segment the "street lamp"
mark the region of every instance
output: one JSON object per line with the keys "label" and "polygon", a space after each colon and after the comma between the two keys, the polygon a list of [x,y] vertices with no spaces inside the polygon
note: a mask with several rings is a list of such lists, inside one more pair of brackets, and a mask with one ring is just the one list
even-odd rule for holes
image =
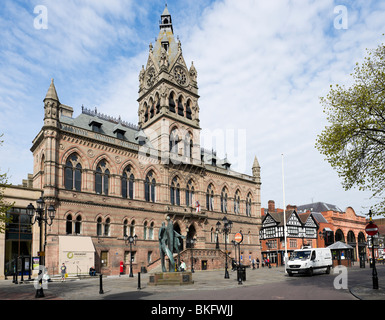
{"label": "street lamp", "polygon": [[[374,240],[374,235],[373,233],[369,234],[369,231],[365,231],[370,235],[371,235],[372,255],[372,279],[373,289],[378,289],[378,279],[376,267],[375,262]],[[373,211],[369,210],[369,216],[370,218],[368,223],[373,225],[373,227],[378,227],[374,224],[373,223],[372,216],[372,212]]]}
{"label": "street lamp", "polygon": [[129,277],[133,277],[132,262],[132,245],[136,245],[137,237],[137,235],[131,236],[133,235],[127,236],[125,233],[124,238],[124,239],[127,244],[127,240],[129,242],[130,246],[130,270]]}
{"label": "street lamp", "polygon": [[[227,248],[227,235],[230,234],[233,222],[227,219],[226,216],[222,219],[223,227],[223,228],[224,229],[220,230],[221,223],[218,221],[216,225],[217,227],[218,232],[223,232],[225,236],[225,274],[224,278],[227,279],[229,279],[228,265],[227,260],[228,255]],[[219,245],[218,243],[218,247],[219,249]]]}
{"label": "street lamp", "polygon": [[193,238],[188,241],[190,241],[191,257],[191,271],[192,273],[196,272],[194,270],[194,261],[193,252],[194,244],[195,244],[197,240]]}
{"label": "street lamp", "polygon": [[216,249],[219,249],[219,239],[220,225],[222,224],[218,221],[216,225]]}
{"label": "street lamp", "polygon": [[[56,211],[55,208],[52,204],[46,209],[44,200],[42,196],[36,201],[36,210],[31,202],[27,207],[27,213],[33,226],[37,221],[40,229],[39,253],[39,275],[42,273],[44,268],[40,268],[40,266],[44,265],[42,255],[43,257],[43,230],[42,226],[45,225],[52,226]],[[42,276],[39,281],[41,285],[39,290],[37,288],[35,297],[37,298],[44,297],[44,293],[42,283]]]}

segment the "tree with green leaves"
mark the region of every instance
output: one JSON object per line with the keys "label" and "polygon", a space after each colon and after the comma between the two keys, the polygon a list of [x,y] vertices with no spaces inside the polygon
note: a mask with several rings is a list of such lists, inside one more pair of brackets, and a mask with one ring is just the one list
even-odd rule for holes
{"label": "tree with green leaves", "polygon": [[[4,201],[4,191],[7,186],[9,186],[8,182],[8,178],[6,173],[1,174],[0,172],[0,233],[4,233],[6,227],[6,223],[10,222],[10,218],[7,218],[7,214],[6,214],[9,209],[12,208],[13,204],[7,203],[9,202]],[[0,140],[0,146],[2,145],[3,141],[4,140]],[[1,133],[0,138],[2,138],[3,134],[2,135]]]}
{"label": "tree with green leaves", "polygon": [[321,101],[329,123],[317,138],[316,147],[336,171],[342,179],[342,184],[346,191],[357,186],[361,190],[369,190],[377,203],[370,208],[375,214],[385,214],[385,201],[384,197],[385,183],[385,45],[381,44],[377,49],[367,50],[367,55],[362,64],[357,64],[352,74],[353,82],[349,87],[338,85],[330,86],[330,90],[326,97],[322,97]]}

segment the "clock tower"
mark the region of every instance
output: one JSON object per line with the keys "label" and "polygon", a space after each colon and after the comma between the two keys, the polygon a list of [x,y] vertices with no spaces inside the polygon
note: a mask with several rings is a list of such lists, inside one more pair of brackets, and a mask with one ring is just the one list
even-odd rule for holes
{"label": "clock tower", "polygon": [[174,35],[171,16],[166,5],[160,21],[160,31],[155,43],[149,45],[149,55],[146,66],[143,66],[139,76],[139,107],[138,114],[140,127],[144,132],[153,148],[165,152],[185,158],[183,162],[187,161],[191,162],[193,159],[200,160],[200,132],[198,99],[197,72],[193,63],[188,68],[183,57],[181,42]]}

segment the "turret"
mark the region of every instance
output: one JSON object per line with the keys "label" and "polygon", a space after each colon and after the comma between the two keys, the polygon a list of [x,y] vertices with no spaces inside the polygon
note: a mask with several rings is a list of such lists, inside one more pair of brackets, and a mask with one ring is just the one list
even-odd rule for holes
{"label": "turret", "polygon": [[44,118],[44,126],[47,127],[53,127],[57,128],[58,127],[59,115],[59,108],[60,104],[59,100],[54,83],[54,81],[52,78],[51,83],[45,98],[43,101],[44,101],[44,111],[45,109]]}
{"label": "turret", "polygon": [[259,183],[261,183],[261,179],[260,170],[261,168],[258,161],[257,157],[255,155],[255,157],[252,169],[252,173],[255,181]]}

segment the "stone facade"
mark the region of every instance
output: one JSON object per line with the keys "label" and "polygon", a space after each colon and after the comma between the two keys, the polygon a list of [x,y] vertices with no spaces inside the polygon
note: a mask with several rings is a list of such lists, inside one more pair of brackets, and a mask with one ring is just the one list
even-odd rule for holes
{"label": "stone facade", "polygon": [[[131,252],[134,272],[157,269],[159,260],[158,229],[169,215],[174,225],[174,230],[186,237],[181,246],[181,255],[188,257],[192,250],[191,239],[195,239],[194,254],[197,268],[223,268],[224,253],[216,252],[217,222],[226,217],[234,223],[227,240],[229,255],[234,255],[233,246],[229,244],[236,232],[242,231],[245,239],[242,249],[245,256],[253,258],[260,256],[259,231],[261,221],[260,182],[260,167],[255,157],[251,176],[233,171],[227,159],[219,159],[214,151],[208,151],[200,148],[200,134],[197,77],[197,72],[193,64],[187,68],[182,55],[181,42],[174,39],[171,16],[166,8],[161,17],[160,31],[156,44],[150,46],[148,62],[139,74],[138,125],[129,124],[121,120],[84,108],[78,117],[73,118],[73,108],[60,103],[53,80],[44,101],[44,126],[33,141],[32,151],[34,160],[33,188],[42,190],[46,204],[56,206],[56,216],[52,225],[47,227],[46,244],[46,265],[50,273],[58,273],[59,266],[64,262],[71,273],[88,271],[76,269],[76,261],[69,259],[60,262],[60,249],[66,236],[91,237],[95,250],[95,266],[97,271],[106,274],[119,274],[122,260],[125,274],[129,272]],[[137,235],[137,240],[131,251],[125,235]],[[224,234],[219,232],[220,251],[224,251]],[[36,252],[38,247],[34,245],[31,251]],[[189,270],[191,261],[185,261]]]}

